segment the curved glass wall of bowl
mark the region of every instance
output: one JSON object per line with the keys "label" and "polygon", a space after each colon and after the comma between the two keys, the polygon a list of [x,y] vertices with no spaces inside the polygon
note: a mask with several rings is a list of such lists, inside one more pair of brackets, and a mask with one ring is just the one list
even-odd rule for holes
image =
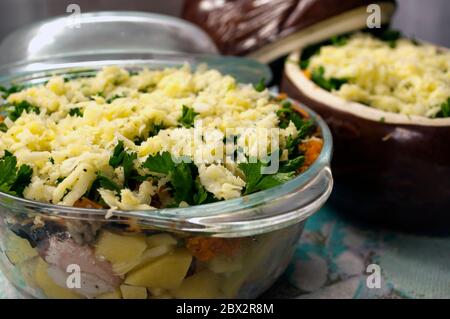
{"label": "curved glass wall of bowl", "polygon": [[53,71],[58,74],[70,72],[91,72],[108,65],[122,64],[127,59],[127,67],[131,69],[137,64],[155,68],[166,66],[177,66],[188,63],[194,66],[203,63],[224,73],[237,77],[239,81],[246,83],[258,83],[263,77],[269,82],[272,76],[269,68],[252,60],[233,57],[222,57],[217,54],[217,48],[207,34],[195,26],[183,20],[162,15],[136,12],[121,12],[101,12],[82,14],[76,21],[77,27],[70,17],[58,17],[31,25],[18,30],[5,39],[0,45],[0,75],[7,76],[13,75],[17,80],[22,74],[27,74],[27,82],[30,74]]}
{"label": "curved glass wall of bowl", "polygon": [[101,12],[80,14],[75,21],[71,15],[49,19],[18,29],[7,37],[0,45],[0,65],[29,61],[40,60],[53,57],[78,56],[89,56],[93,54],[115,54],[132,53],[137,54],[182,52],[192,54],[217,54],[218,50],[207,34],[193,24],[180,19],[163,15],[138,12],[119,11],[115,12]]}
{"label": "curved glass wall of bowl", "polygon": [[51,58],[38,60],[33,60],[0,66],[0,85],[7,87],[11,84],[17,84],[20,82],[26,82],[29,84],[36,84],[43,83],[56,75],[88,75],[96,72],[105,66],[114,65],[119,65],[131,71],[138,70],[145,67],[151,69],[160,69],[166,67],[179,67],[187,63],[194,68],[205,63],[210,68],[219,70],[223,74],[228,74],[234,77],[241,83],[259,83],[260,79],[265,79],[266,83],[270,82],[272,78],[272,74],[269,67],[254,60],[240,57],[199,54],[173,53],[98,53],[91,54],[78,54],[62,56],[55,56]]}

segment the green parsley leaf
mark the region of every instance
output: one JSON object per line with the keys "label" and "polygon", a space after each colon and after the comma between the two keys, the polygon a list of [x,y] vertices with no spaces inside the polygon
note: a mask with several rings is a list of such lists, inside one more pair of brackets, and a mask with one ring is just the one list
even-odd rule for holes
{"label": "green parsley leaf", "polygon": [[347,79],[339,79],[335,78],[325,79],[324,75],[325,71],[324,67],[320,65],[320,67],[312,71],[311,80],[319,86],[328,91],[337,90],[339,90],[342,85],[349,82],[348,81]]}
{"label": "green parsley leaf", "polygon": [[187,128],[193,127],[194,123],[194,117],[200,113],[196,113],[193,108],[190,108],[184,105],[183,104],[182,115],[178,120],[181,125]]}
{"label": "green parsley leaf", "polygon": [[246,186],[245,190],[244,195],[246,195],[274,187],[280,185],[289,180],[295,175],[294,172],[290,172],[286,173],[284,172],[273,174],[267,175],[263,175],[261,172],[262,167],[265,166],[260,160],[254,163],[241,163],[237,166],[242,170],[246,178]]}
{"label": "green parsley leaf", "polygon": [[16,166],[17,162],[15,157],[13,156],[6,156],[1,160],[0,161],[0,190],[5,193],[14,194],[14,193],[11,189],[11,187],[15,181],[17,173],[16,172]]}
{"label": "green parsley leaf", "polygon": [[73,108],[69,110],[69,114],[70,116],[74,116],[83,117],[83,113],[81,109],[79,108]]}
{"label": "green parsley leaf", "polygon": [[17,93],[25,89],[25,86],[19,85],[12,85],[7,89],[2,86],[0,86],[0,92],[3,92],[2,97],[3,99],[7,99],[11,94]]}
{"label": "green parsley leaf", "polygon": [[134,166],[134,162],[137,158],[137,154],[133,152],[131,153],[126,152],[124,146],[123,141],[119,141],[115,148],[114,148],[112,156],[110,157],[109,164],[114,168],[118,168],[116,167],[122,166],[124,170],[124,178],[125,182],[124,183],[127,187],[132,188],[134,181],[140,180],[140,176]]}
{"label": "green parsley leaf", "polygon": [[99,188],[102,188],[113,191],[117,194],[115,195],[120,195],[121,187],[113,181],[104,175],[100,172],[98,172],[96,178],[88,191],[84,196],[96,202],[101,202],[102,200],[98,191]]}
{"label": "green parsley leaf", "polygon": [[22,197],[23,197],[23,192],[26,187],[30,184],[33,171],[31,167],[25,164],[20,166],[19,170],[18,170],[16,179],[11,187],[12,190],[18,195]]}
{"label": "green parsley leaf", "polygon": [[99,173],[94,183],[97,182],[100,187],[105,189],[114,191],[118,193],[120,193],[121,187],[116,183],[107,177],[100,173]]}
{"label": "green parsley leaf", "polygon": [[172,157],[169,152],[164,152],[160,154],[159,153],[153,156],[149,156],[144,163],[143,166],[153,172],[168,175],[173,171],[175,167],[175,163],[173,162]]}
{"label": "green parsley leaf", "polygon": [[323,46],[327,44],[326,42],[322,42],[322,43],[315,44],[308,46],[302,50],[302,52],[299,63],[300,68],[303,70],[307,69],[310,63],[310,61],[311,57],[319,53],[322,46]]}
{"label": "green parsley leaf", "polygon": [[134,153],[129,153],[125,152],[123,159],[122,165],[124,170],[124,176],[125,184],[129,187],[131,186],[130,182],[135,180],[140,176],[134,166],[134,162],[137,158],[137,154],[133,152]]}
{"label": "green parsley leaf", "polygon": [[176,165],[174,171],[169,175],[171,183],[174,188],[174,197],[176,202],[186,201],[188,203],[192,203],[193,189],[194,191],[193,175],[190,164],[185,163],[181,163]]}
{"label": "green parsley leaf", "polygon": [[8,128],[4,122],[3,122],[1,123],[0,124],[0,131],[5,132],[7,132]]}
{"label": "green parsley leaf", "polygon": [[277,115],[279,119],[279,128],[287,128],[291,120],[297,128],[298,134],[296,138],[288,137],[286,144],[289,154],[294,154],[294,148],[300,143],[302,139],[306,138],[311,132],[314,127],[314,122],[310,119],[306,119],[302,118],[300,114],[294,109],[289,101],[285,101],[282,106],[282,108],[277,111]]}
{"label": "green parsley leaf", "polygon": [[23,196],[23,191],[27,185],[28,186],[31,181],[32,172],[33,172],[31,167],[27,165],[21,165],[18,170],[16,167],[17,163],[17,159],[9,152],[5,152],[5,156],[0,162],[0,191],[14,195]]}
{"label": "green parsley leaf", "polygon": [[293,159],[283,163],[282,164],[279,171],[283,173],[294,172],[302,166],[305,160],[305,157],[302,155],[299,156]]}
{"label": "green parsley leaf", "polygon": [[206,204],[209,203],[216,202],[217,200],[212,193],[208,192],[201,183],[198,178],[195,181],[195,186],[196,192],[193,197],[193,201],[194,205]]}
{"label": "green parsley leaf", "polygon": [[262,78],[258,83],[254,85],[254,89],[259,92],[261,92],[265,90],[266,88],[265,82],[265,78]]}
{"label": "green parsley leaf", "polygon": [[110,157],[109,164],[111,166],[114,168],[116,168],[122,164],[125,153],[123,141],[119,141],[115,148],[114,148],[112,156]]}
{"label": "green parsley leaf", "polygon": [[343,34],[345,35],[341,35],[333,36],[330,40],[331,44],[333,44],[335,46],[342,46],[346,45],[349,37],[349,34]]}
{"label": "green parsley leaf", "polygon": [[441,110],[437,113],[436,117],[441,118],[450,117],[450,97],[449,97],[446,102],[441,105]]}
{"label": "green parsley leaf", "polygon": [[170,153],[168,152],[163,152],[153,156],[149,156],[142,166],[155,173],[159,173],[168,176],[173,189],[173,195],[175,200],[174,207],[182,201],[184,201],[191,205],[196,204],[194,205],[204,204],[216,201],[213,195],[205,190],[198,179],[198,170],[194,163],[174,162]]}
{"label": "green parsley leaf", "polygon": [[125,95],[116,94],[115,95],[107,99],[106,101],[109,105],[111,103],[116,99],[125,97],[123,96]]}
{"label": "green parsley leaf", "polygon": [[16,121],[22,114],[25,110],[28,113],[33,112],[37,114],[41,113],[40,112],[39,108],[30,104],[30,103],[26,101],[22,101],[18,103],[10,106],[5,110],[8,112],[8,116],[12,121]]}

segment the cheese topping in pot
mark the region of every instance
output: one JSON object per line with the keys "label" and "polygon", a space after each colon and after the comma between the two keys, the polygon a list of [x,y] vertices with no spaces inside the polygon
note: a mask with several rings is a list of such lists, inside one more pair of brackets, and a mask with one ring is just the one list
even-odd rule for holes
{"label": "cheese topping in pot", "polygon": [[328,79],[337,79],[346,81],[332,92],[347,100],[359,102],[384,111],[429,117],[443,116],[439,114],[443,105],[447,105],[445,113],[450,112],[450,105],[445,104],[450,102],[450,52],[441,50],[434,46],[425,44],[419,44],[406,39],[398,39],[395,43],[383,41],[368,34],[358,33],[347,39],[344,44],[322,46],[319,53],[311,57],[307,70],[312,74],[322,67],[324,71],[323,78]]}

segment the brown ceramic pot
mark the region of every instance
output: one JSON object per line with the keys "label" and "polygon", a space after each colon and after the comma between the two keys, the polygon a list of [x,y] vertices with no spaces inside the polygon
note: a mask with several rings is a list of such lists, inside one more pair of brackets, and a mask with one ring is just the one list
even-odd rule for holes
{"label": "brown ceramic pot", "polygon": [[299,51],[290,55],[285,66],[281,89],[290,96],[304,103],[322,115],[330,127],[333,134],[335,148],[332,168],[335,179],[335,185],[330,203],[342,211],[372,222],[379,222],[385,225],[409,230],[420,231],[438,230],[446,233],[450,232],[450,118],[432,119],[416,116],[408,116],[381,111],[361,104],[347,101],[324,90],[316,85],[304,75],[297,62],[300,54]]}
{"label": "brown ceramic pot", "polygon": [[299,47],[313,43],[318,39],[325,39],[337,34],[349,32],[366,27],[368,15],[367,6],[371,4],[379,4],[381,11],[381,23],[388,23],[395,10],[395,2],[391,0],[296,0],[275,0],[262,2],[258,0],[226,0],[222,1],[210,0],[186,0],[181,14],[184,18],[200,26],[209,34],[223,54],[230,55],[245,55],[265,63],[271,62],[290,53]]}

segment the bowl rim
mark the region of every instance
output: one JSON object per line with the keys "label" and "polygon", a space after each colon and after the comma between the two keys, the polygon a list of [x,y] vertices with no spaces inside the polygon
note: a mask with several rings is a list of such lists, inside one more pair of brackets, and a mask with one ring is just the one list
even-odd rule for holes
{"label": "bowl rim", "polygon": [[[310,117],[320,130],[323,143],[321,153],[312,165],[304,172],[283,184],[263,191],[240,197],[208,204],[197,205],[180,208],[169,208],[150,210],[132,210],[126,211],[120,210],[80,208],[47,203],[18,197],[0,191],[0,205],[9,208],[13,203],[18,210],[24,207],[31,211],[38,211],[46,215],[63,216],[76,219],[81,216],[89,216],[114,221],[114,219],[108,219],[108,215],[120,218],[134,218],[149,223],[156,221],[167,223],[176,228],[176,223],[188,223],[202,225],[208,224],[207,220],[211,219],[210,224],[214,224],[213,217],[227,216],[224,226],[220,228],[220,232],[230,232],[230,224],[246,223],[247,218],[255,222],[261,222],[261,232],[270,226],[262,222],[265,218],[268,223],[275,220],[285,227],[287,224],[302,221],[318,210],[329,196],[331,191],[333,182],[330,167],[333,145],[332,136],[330,130],[322,117],[304,104],[289,98],[287,99],[307,112]],[[327,185],[306,204],[270,215],[258,210],[263,206],[288,200],[296,194],[318,186],[316,181],[321,178],[325,178]],[[123,62],[121,66],[130,67],[129,63]],[[255,232],[257,227],[255,223],[251,229]],[[138,68],[146,65],[145,64],[133,65]],[[42,77],[45,72],[40,71],[38,76]],[[99,62],[98,69],[104,66]],[[75,72],[80,72],[75,69],[70,69]],[[11,76],[10,81],[16,77]],[[48,77],[52,73],[47,73]],[[3,77],[3,81],[7,78]]]}
{"label": "bowl rim", "polygon": [[352,115],[356,117],[375,122],[386,124],[432,127],[450,127],[450,118],[429,118],[424,116],[414,115],[408,115],[380,110],[357,102],[345,100],[341,97],[329,92],[315,84],[311,79],[307,78],[300,68],[298,62],[303,48],[299,48],[298,50],[291,53],[287,59],[284,68],[284,75],[293,83],[295,87],[310,99],[314,101],[319,101],[329,107],[338,111]]}

